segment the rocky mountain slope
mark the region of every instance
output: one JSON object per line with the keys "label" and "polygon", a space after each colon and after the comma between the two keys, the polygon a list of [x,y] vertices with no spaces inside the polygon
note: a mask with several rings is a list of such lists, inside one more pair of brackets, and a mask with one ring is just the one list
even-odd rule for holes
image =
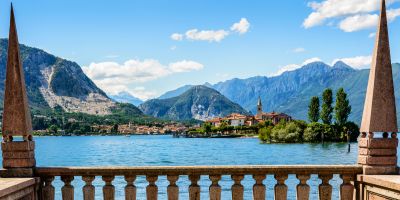
{"label": "rocky mountain slope", "polygon": [[232,102],[224,96],[215,90],[205,86],[193,86],[187,91],[176,97],[164,99],[156,99],[150,100],[140,105],[139,108],[146,114],[156,117],[178,120],[185,120],[190,119],[205,120],[220,116],[225,116],[231,113],[250,114],[239,105]]}
{"label": "rocky mountain slope", "polygon": [[[312,96],[320,96],[325,88],[329,87],[336,91],[339,87],[344,87],[349,96],[350,102],[352,106],[352,112],[349,118],[359,123],[361,119],[365,95],[369,73],[369,69],[358,70],[354,69],[342,62],[338,62],[333,67],[321,62],[314,62],[294,71],[286,72],[279,76],[273,77],[266,77],[262,76],[245,79],[234,79],[222,82],[212,85],[212,87],[231,100],[246,109],[255,113],[258,95],[262,98],[265,111],[277,111],[289,114],[298,119],[307,119],[307,109],[309,101]],[[400,85],[395,83],[400,83],[400,64],[393,64],[393,72],[396,96],[396,101],[400,106]],[[400,109],[398,109],[398,114],[400,114]]]}
{"label": "rocky mountain slope", "polygon": [[[61,107],[64,111],[71,112],[78,112],[90,114],[102,115],[111,114],[113,109],[119,106],[114,102],[85,75],[78,64],[52,55],[42,50],[36,48],[32,48],[24,45],[20,45],[21,56],[24,69],[29,101],[30,106],[35,110],[44,110],[56,107]],[[0,105],[2,105],[4,89],[5,70],[7,55],[8,39],[0,39],[0,67],[0,95]],[[139,110],[136,111],[141,114]]]}

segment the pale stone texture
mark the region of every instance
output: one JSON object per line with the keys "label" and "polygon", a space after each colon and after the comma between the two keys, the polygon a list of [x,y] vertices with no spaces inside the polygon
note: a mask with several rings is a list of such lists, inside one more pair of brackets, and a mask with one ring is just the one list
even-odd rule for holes
{"label": "pale stone texture", "polygon": [[385,0],[382,0],[381,9],[381,13],[376,34],[376,39],[370,73],[362,120],[360,131],[363,132],[398,132],[395,100],[393,83],[391,59],[386,11],[386,7]]}
{"label": "pale stone texture", "polygon": [[[3,157],[3,167],[8,169],[17,168],[33,168],[36,164],[34,153],[34,143],[32,140],[32,129],[30,109],[28,105],[28,101],[26,92],[23,68],[21,63],[18,39],[13,8],[11,6],[10,27],[9,33],[8,54],[6,72],[3,118],[2,131],[4,139],[1,146]],[[13,141],[13,136],[23,136],[24,141],[18,142]],[[24,176],[27,174],[14,174],[17,176]]]}
{"label": "pale stone texture", "polygon": [[20,58],[20,53],[17,33],[15,21],[13,8],[11,6],[10,28],[9,37],[7,65],[6,73],[5,90],[4,98],[3,125],[2,129],[3,137],[12,136],[28,136],[32,134],[32,130],[31,117],[26,91],[24,75],[22,64]]}
{"label": "pale stone texture", "polygon": [[136,200],[136,195],[137,189],[135,185],[134,184],[135,179],[136,181],[136,176],[132,175],[125,176],[125,181],[126,179],[127,184],[125,188],[125,200]]}
{"label": "pale stone texture", "polygon": [[[376,39],[366,96],[360,131],[363,133],[359,141],[359,149],[358,164],[363,165],[363,174],[395,174],[398,172],[397,167],[397,147],[398,143],[397,134],[398,130],[397,123],[396,108],[392,72],[390,49],[386,11],[386,4],[385,0],[381,0],[381,12],[376,34]],[[374,132],[384,132],[383,138],[374,138]],[[392,138],[388,138],[390,132]]]}

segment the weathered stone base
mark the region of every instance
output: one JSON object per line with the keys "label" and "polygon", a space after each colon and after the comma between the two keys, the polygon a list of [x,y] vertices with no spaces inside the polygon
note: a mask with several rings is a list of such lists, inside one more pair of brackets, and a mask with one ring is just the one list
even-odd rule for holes
{"label": "weathered stone base", "polygon": [[12,168],[8,169],[0,170],[0,177],[5,178],[25,177],[33,177],[34,175],[34,169],[32,168]]}
{"label": "weathered stone base", "polygon": [[34,154],[35,145],[34,141],[13,141],[11,142],[2,142],[1,146],[3,155],[3,168],[9,169],[12,168],[31,168],[36,166],[36,162]]}
{"label": "weathered stone base", "polygon": [[359,147],[358,164],[363,165],[363,173],[366,175],[383,175],[398,174],[397,161],[397,154],[398,138],[359,138]]}
{"label": "weathered stone base", "polygon": [[369,166],[365,165],[364,167],[363,165],[363,174],[366,175],[378,175],[376,174],[383,175],[388,175],[399,174],[398,171],[399,171],[397,166]]}

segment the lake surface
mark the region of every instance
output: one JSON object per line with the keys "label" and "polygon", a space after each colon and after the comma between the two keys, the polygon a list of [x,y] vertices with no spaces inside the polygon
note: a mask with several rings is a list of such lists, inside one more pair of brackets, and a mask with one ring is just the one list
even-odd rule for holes
{"label": "lake surface", "polygon": [[[357,157],[357,143],[351,144],[351,152],[347,153],[347,144],[343,143],[311,144],[261,144],[257,138],[239,139],[207,139],[185,138],[174,138],[170,136],[133,136],[129,137],[119,136],[76,136],[72,137],[35,137],[36,145],[36,157],[38,166],[136,166],[207,165],[285,165],[308,164],[355,164]],[[224,176],[220,182],[222,189],[222,199],[231,199],[230,189],[232,182],[229,176]],[[182,176],[177,183],[180,188],[180,199],[187,199],[189,182],[187,176]],[[252,186],[255,182],[250,176],[246,176],[242,183],[245,188],[245,199],[252,199]],[[138,177],[135,183],[138,189],[138,199],[145,199],[145,188],[147,183],[144,177]],[[116,188],[116,199],[124,199],[123,194],[124,181],[122,177],[118,177],[113,182]],[[165,177],[159,177],[157,184],[159,188],[159,199],[166,199],[166,188],[168,184]],[[199,184],[202,190],[201,199],[207,199],[210,182],[206,176],[202,177]],[[292,174],[286,182],[289,188],[289,199],[295,199],[295,187],[298,181]],[[320,182],[314,175],[308,182],[311,187],[311,199],[317,199],[317,187]],[[83,182],[79,176],[72,182],[75,187],[76,199],[82,199],[82,190]],[[267,186],[267,199],[273,198],[273,189],[275,181],[271,175],[264,182]],[[96,188],[96,199],[102,199],[102,193],[101,188],[103,184],[100,177],[96,177],[94,184]],[[336,199],[341,181],[337,176],[329,182],[333,185]],[[62,183],[57,178],[54,183],[56,190],[56,199],[60,199]]]}

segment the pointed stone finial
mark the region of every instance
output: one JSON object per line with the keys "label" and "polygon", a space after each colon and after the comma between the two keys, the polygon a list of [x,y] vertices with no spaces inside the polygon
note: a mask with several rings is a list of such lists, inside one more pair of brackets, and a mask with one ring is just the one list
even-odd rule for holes
{"label": "pointed stone finial", "polygon": [[397,125],[396,109],[394,91],[392,74],[392,70],[390,50],[387,19],[386,14],[386,7],[385,0],[381,0],[381,12],[376,34],[375,49],[374,49],[367,90],[364,108],[360,132],[366,133],[379,132],[386,132],[393,133],[398,132]]}
{"label": "pointed stone finial", "polygon": [[25,84],[24,73],[20,56],[19,44],[18,39],[13,7],[11,3],[10,28],[9,33],[8,56],[6,70],[5,92],[4,97],[3,126],[2,131],[5,142],[12,141],[13,136],[23,136],[25,141],[32,140],[32,127],[30,110],[28,105],[28,101]]}

